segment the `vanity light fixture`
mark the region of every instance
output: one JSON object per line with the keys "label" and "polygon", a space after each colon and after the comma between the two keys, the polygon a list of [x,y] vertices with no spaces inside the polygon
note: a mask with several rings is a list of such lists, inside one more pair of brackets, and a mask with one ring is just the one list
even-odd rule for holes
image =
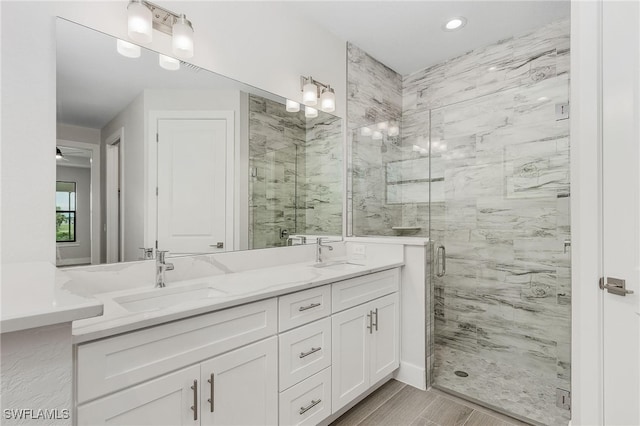
{"label": "vanity light fixture", "polygon": [[300,110],[300,104],[297,102],[287,99],[286,102],[286,111],[289,112],[299,112]]}
{"label": "vanity light fixture", "polygon": [[335,91],[329,85],[313,79],[313,77],[307,77],[301,76],[302,103],[307,106],[314,106],[318,104],[318,99],[320,99],[320,105],[322,110],[326,112],[331,112],[335,111]]}
{"label": "vanity light fixture", "polygon": [[136,58],[140,57],[141,53],[141,48],[137,45],[117,38],[117,52],[122,55],[128,58]]}
{"label": "vanity light fixture", "polygon": [[128,12],[128,34],[131,39],[139,43],[145,44],[152,42],[152,29],[155,29],[168,35],[172,36],[172,48],[175,55],[181,58],[189,58],[193,56],[194,52],[193,26],[184,14],[177,14],[148,1],[144,0],[130,0],[127,8]]}
{"label": "vanity light fixture", "polygon": [[466,25],[467,21],[466,18],[459,16],[461,17],[454,17],[448,20],[443,27],[443,30],[448,31],[454,31],[462,28]]}
{"label": "vanity light fixture", "polygon": [[172,71],[179,70],[180,68],[180,61],[174,58],[161,54],[159,54],[159,66],[167,70]]}
{"label": "vanity light fixture", "polygon": [[308,118],[314,118],[318,116],[318,110],[312,107],[306,106],[305,109],[305,117]]}

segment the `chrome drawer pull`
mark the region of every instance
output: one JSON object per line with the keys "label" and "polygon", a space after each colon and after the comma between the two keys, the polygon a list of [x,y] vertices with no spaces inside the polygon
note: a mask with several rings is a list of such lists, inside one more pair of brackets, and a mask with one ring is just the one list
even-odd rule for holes
{"label": "chrome drawer pull", "polygon": [[375,323],[372,324],[373,327],[375,327],[375,330],[378,331],[378,308],[376,308],[375,311],[372,311],[372,314],[375,315]]}
{"label": "chrome drawer pull", "polygon": [[368,326],[367,324],[367,329],[368,329],[370,334],[374,333],[373,332],[372,314],[372,311],[369,311],[369,312],[367,315],[368,320],[369,324]]}
{"label": "chrome drawer pull", "polygon": [[310,404],[309,405],[305,407],[301,407],[299,413],[301,415],[308,411],[321,402],[321,399],[317,399],[319,400],[312,400]]}
{"label": "chrome drawer pull", "polygon": [[321,303],[311,303],[311,304],[307,306],[303,306],[299,307],[299,311],[305,311],[309,309],[315,308],[316,307],[321,306]]}
{"label": "chrome drawer pull", "polygon": [[317,348],[312,347],[308,352],[301,352],[299,356],[299,358],[303,358],[308,356],[312,354],[321,350],[321,347],[317,347]]}
{"label": "chrome drawer pull", "polygon": [[198,381],[194,379],[193,386],[191,386],[191,388],[194,392],[193,404],[194,404],[191,408],[194,412],[193,417],[194,421],[199,419],[198,418],[198,389],[197,391]]}

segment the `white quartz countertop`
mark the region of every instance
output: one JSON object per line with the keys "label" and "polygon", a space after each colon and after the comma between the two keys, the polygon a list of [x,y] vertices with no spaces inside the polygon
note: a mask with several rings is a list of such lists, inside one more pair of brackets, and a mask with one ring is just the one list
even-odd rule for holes
{"label": "white quartz countertop", "polygon": [[[91,318],[74,322],[73,327],[73,343],[81,343],[193,316],[315,287],[384,270],[402,266],[405,264],[397,259],[380,260],[362,265],[349,264],[345,266],[318,268],[312,263],[299,263],[218,275],[167,284],[167,288],[155,289],[151,286],[115,292],[97,294],[94,296],[104,304],[104,316],[97,318]],[[123,306],[122,301],[131,301],[135,304],[138,297],[145,294],[158,295],[160,300],[166,294],[185,294],[184,290],[204,291],[203,295],[194,300],[186,300],[157,309],[149,309],[139,312],[131,312]]]}
{"label": "white quartz countertop", "polygon": [[61,284],[66,280],[64,273],[58,270],[54,265],[44,262],[31,263],[5,264],[1,266],[0,308],[0,329],[2,333],[19,331],[27,329],[63,323],[101,315],[103,311],[103,305],[100,300],[79,296],[61,288]]}

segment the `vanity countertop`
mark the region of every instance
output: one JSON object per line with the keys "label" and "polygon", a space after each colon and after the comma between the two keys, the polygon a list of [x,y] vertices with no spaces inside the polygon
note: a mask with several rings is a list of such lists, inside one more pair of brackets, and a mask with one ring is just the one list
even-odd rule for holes
{"label": "vanity countertop", "polygon": [[[166,288],[156,289],[149,287],[99,294],[94,296],[104,304],[104,316],[97,318],[91,318],[73,322],[73,343],[81,343],[189,317],[219,310],[360,276],[376,272],[403,266],[403,262],[394,258],[385,261],[381,260],[362,265],[349,264],[345,266],[319,268],[308,262],[285,265],[206,277],[174,283],[168,283]],[[123,301],[134,304],[143,296],[160,300],[166,296],[187,294],[190,290],[197,298],[169,304],[164,308],[131,312],[122,305]]]}
{"label": "vanity countertop", "polygon": [[75,321],[101,315],[103,311],[103,303],[96,299],[79,296],[61,288],[60,284],[66,280],[64,273],[48,262],[34,262],[29,263],[3,264],[1,274],[2,283],[1,288],[1,298],[0,329],[2,333],[19,331],[27,329]]}

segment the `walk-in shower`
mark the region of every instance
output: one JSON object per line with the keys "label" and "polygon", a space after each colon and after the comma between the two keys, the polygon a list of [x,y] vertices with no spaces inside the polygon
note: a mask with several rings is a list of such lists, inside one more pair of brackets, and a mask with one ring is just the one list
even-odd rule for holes
{"label": "walk-in shower", "polygon": [[[556,398],[570,390],[570,275],[569,86],[569,19],[560,19],[539,28],[492,44],[406,76],[398,76],[353,45],[349,47],[349,82],[352,93],[367,93],[361,86],[375,82],[377,91],[384,93],[384,101],[355,120],[350,119],[349,140],[351,234],[360,236],[375,235],[428,236],[431,242],[432,263],[427,312],[429,383],[433,386],[531,422],[545,424],[567,423],[571,413]],[[378,123],[393,120],[401,122],[399,136],[371,137]],[[367,97],[351,96],[355,111],[366,111]],[[446,272],[442,259],[446,250]]]}

